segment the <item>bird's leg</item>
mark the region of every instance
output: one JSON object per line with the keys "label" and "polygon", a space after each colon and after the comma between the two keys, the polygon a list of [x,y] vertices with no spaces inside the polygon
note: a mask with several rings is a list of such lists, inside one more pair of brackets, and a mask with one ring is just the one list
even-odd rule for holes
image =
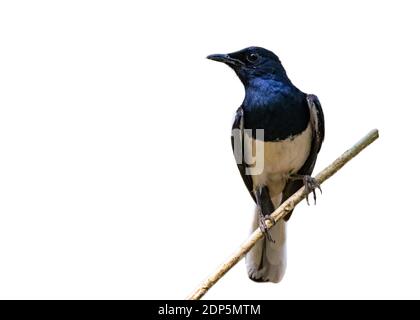
{"label": "bird's leg", "polygon": [[270,220],[274,225],[275,221],[270,215],[274,210],[274,206],[272,204],[269,195],[268,189],[265,185],[264,187],[260,187],[254,192],[257,204],[257,208],[259,216],[259,225],[260,229],[268,241],[275,242],[272,238],[267,227],[266,220]]}
{"label": "bird's leg", "polygon": [[288,177],[292,180],[302,180],[303,183],[305,187],[306,199],[308,205],[310,205],[309,200],[309,194],[312,192],[314,200],[314,204],[316,205],[316,200],[317,198],[316,193],[316,189],[320,189],[319,190],[322,195],[322,190],[317,180],[309,175],[305,175],[293,174]]}

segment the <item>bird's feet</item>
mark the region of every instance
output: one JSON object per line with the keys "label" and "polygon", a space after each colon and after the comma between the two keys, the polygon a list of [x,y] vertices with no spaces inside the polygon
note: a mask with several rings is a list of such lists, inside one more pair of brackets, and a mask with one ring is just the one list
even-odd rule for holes
{"label": "bird's feet", "polygon": [[275,243],[275,242],[271,236],[268,228],[266,222],[266,220],[270,220],[272,224],[275,224],[275,220],[269,215],[264,216],[260,210],[260,215],[259,226],[261,231],[268,241]]}
{"label": "bird's feet", "polygon": [[320,189],[319,190],[322,195],[322,190],[317,180],[309,175],[295,175],[290,175],[290,179],[295,180],[302,180],[303,183],[305,188],[306,198],[307,204],[310,205],[309,200],[309,194],[311,193],[313,194],[314,204],[316,205],[317,196],[316,195],[316,189]]}

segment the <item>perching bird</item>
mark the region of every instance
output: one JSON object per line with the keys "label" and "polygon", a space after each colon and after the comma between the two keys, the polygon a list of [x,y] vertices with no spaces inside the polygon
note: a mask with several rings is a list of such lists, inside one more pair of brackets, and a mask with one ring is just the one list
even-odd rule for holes
{"label": "perching bird", "polygon": [[[232,130],[232,144],[238,167],[245,184],[256,204],[255,216],[252,230],[259,226],[265,235],[246,256],[246,262],[249,278],[258,282],[279,282],[283,277],[286,266],[286,222],[290,217],[291,213],[268,230],[265,221],[278,206],[304,185],[308,193],[312,191],[316,202],[315,189],[320,187],[311,175],[324,138],[324,118],[320,103],[316,96],[302,92],[290,81],[278,57],[272,52],[260,47],[250,47],[233,53],[208,55],[208,59],[223,62],[233,69],[245,87],[245,99],[236,112]],[[260,133],[257,129],[263,129],[263,137]],[[262,147],[263,153],[258,150]]]}

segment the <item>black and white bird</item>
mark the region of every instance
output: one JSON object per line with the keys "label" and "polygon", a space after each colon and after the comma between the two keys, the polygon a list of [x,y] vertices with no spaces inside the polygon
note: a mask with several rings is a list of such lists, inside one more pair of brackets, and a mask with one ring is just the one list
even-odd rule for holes
{"label": "black and white bird", "polygon": [[255,216],[253,224],[253,230],[259,226],[266,235],[262,238],[245,257],[249,278],[258,282],[279,282],[285,273],[286,263],[286,223],[292,213],[279,221],[268,231],[265,222],[269,215],[289,197],[304,185],[308,193],[312,191],[316,202],[315,189],[320,187],[311,175],[324,138],[324,115],[317,96],[301,92],[290,80],[278,57],[270,51],[260,47],[251,47],[229,54],[216,54],[208,56],[209,59],[225,63],[233,69],[245,87],[245,99],[236,112],[232,130],[232,144],[238,167],[244,182],[256,204]]}

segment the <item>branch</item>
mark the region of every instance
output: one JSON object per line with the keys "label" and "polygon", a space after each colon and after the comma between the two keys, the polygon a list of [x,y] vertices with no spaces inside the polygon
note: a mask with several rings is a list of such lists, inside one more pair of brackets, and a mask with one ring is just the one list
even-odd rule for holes
{"label": "branch", "polygon": [[[197,300],[203,297],[211,287],[227,273],[232,267],[238,263],[263,235],[260,229],[258,227],[233,255],[197,288],[187,299],[192,300]],[[321,184],[333,175],[339,170],[348,162],[379,137],[378,129],[374,129],[365,136],[352,147],[346,151],[332,163],[322,171],[315,177],[319,184]],[[305,198],[306,194],[303,187],[302,187],[271,214],[271,216],[276,222],[285,216],[301,201]],[[270,228],[274,225],[270,220],[266,220],[267,227]]]}

